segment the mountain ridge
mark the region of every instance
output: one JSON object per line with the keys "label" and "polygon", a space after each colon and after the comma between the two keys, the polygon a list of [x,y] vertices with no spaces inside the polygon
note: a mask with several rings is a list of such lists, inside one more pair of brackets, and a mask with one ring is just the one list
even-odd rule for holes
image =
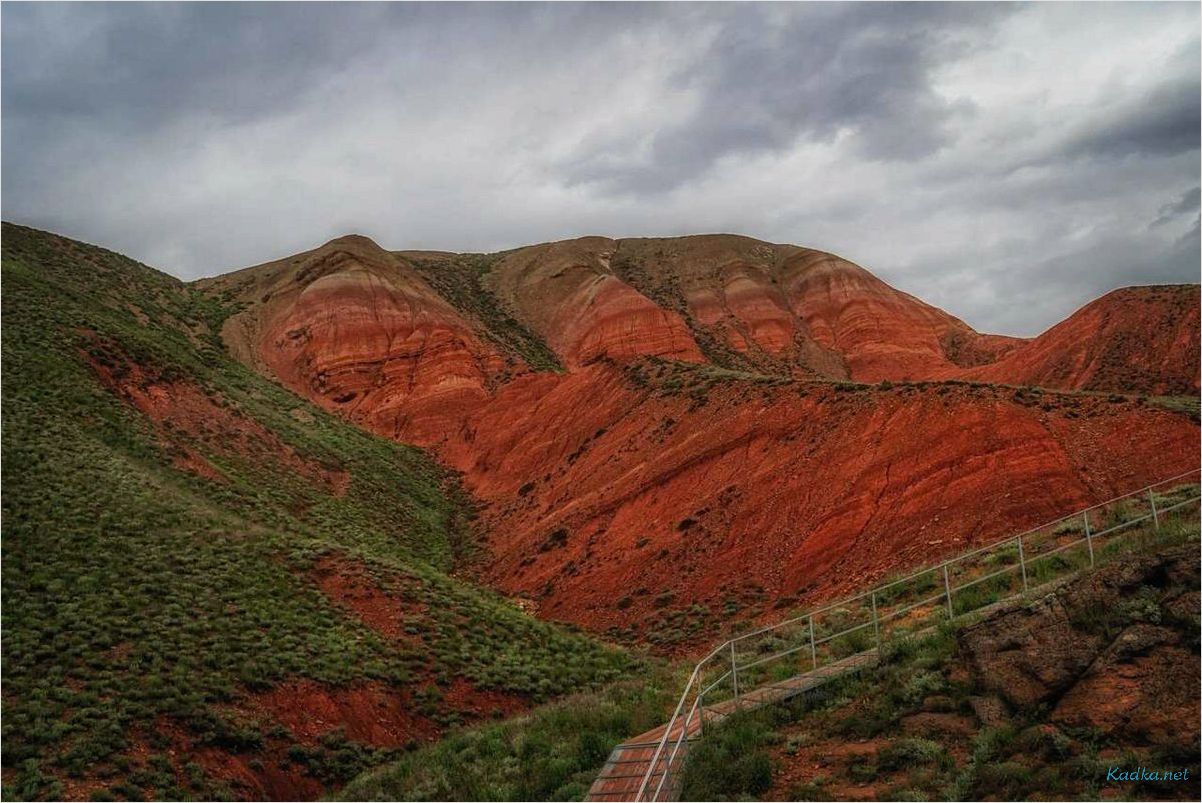
{"label": "mountain ridge", "polygon": [[101,248],[6,223],[2,230],[4,336],[3,457],[9,466],[4,497],[4,796],[13,799],[318,799],[364,769],[461,724],[528,708],[539,700],[585,691],[624,675],[633,657],[593,638],[530,617],[496,593],[455,576],[476,547],[472,508],[455,475],[419,449],[380,438],[322,410],[232,358],[217,334],[229,309],[168,275]]}
{"label": "mountain ridge", "polygon": [[[394,257],[396,275],[421,283],[460,315],[470,318],[444,273],[451,266],[472,261],[471,279],[484,305],[496,306],[540,353],[538,358],[520,360],[539,368],[583,365],[602,356],[623,359],[647,356],[709,362],[725,367],[788,376],[858,381],[960,379],[1078,389],[1174,393],[1197,391],[1198,378],[1184,358],[1198,343],[1187,302],[1197,285],[1154,285],[1119,288],[1080,308],[1065,320],[1032,339],[981,333],[959,319],[887,284],[863,268],[833,254],[799,246],[768,243],[739,235],[717,234],[667,238],[611,238],[592,236],[521,247],[493,254],[385,250],[363,235],[338,237],[311,251],[195,282],[204,291],[234,297],[245,278],[281,269],[332,249],[374,260]],[[1172,331],[1152,332],[1168,344],[1143,342],[1139,348],[1174,353],[1167,366],[1172,376],[1141,376],[1120,366],[1082,376],[1038,364],[1056,361],[1046,352],[1077,347],[1093,353],[1093,361],[1139,363],[1129,353],[1097,354],[1116,338],[1077,325],[1071,337],[1048,345],[1051,334],[1071,321],[1097,317],[1088,311],[1115,293],[1156,298],[1172,288],[1183,298],[1168,302],[1183,319],[1173,322],[1164,310],[1150,310],[1147,322]],[[477,315],[471,322],[486,341],[497,333]],[[1104,341],[1095,346],[1081,345],[1092,338]],[[454,280],[462,284],[465,274],[461,268]]]}

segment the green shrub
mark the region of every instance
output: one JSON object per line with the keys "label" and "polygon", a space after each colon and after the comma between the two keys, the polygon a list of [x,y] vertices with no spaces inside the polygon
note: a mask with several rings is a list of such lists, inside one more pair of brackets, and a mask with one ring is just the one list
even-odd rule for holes
{"label": "green shrub", "polygon": [[905,769],[929,765],[935,765],[945,768],[952,766],[952,760],[946,749],[938,743],[927,739],[909,738],[892,742],[879,752],[877,758],[881,771],[894,772]]}
{"label": "green shrub", "polygon": [[683,779],[683,797],[687,800],[720,800],[743,799],[763,794],[772,784],[772,765],[765,748],[772,740],[772,732],[762,711],[748,715],[734,715],[692,748],[685,763]]}

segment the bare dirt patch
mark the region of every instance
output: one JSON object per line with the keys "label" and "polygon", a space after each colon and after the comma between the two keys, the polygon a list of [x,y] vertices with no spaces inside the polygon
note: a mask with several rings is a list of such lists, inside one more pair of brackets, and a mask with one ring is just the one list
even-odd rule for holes
{"label": "bare dirt patch", "polygon": [[875,739],[856,742],[826,741],[798,749],[789,755],[780,754],[781,770],[773,777],[773,785],[764,798],[770,800],[793,800],[793,788],[820,782],[822,791],[833,800],[875,800],[885,787],[880,781],[857,783],[849,779],[848,768],[858,760],[872,760],[879,750],[888,744],[888,740]]}
{"label": "bare dirt patch", "polygon": [[529,702],[520,697],[495,690],[477,688],[462,678],[456,678],[444,694],[443,700],[446,708],[474,719],[503,716],[508,717],[526,710],[530,707]]}
{"label": "bare dirt patch", "polygon": [[361,564],[342,557],[326,556],[319,560],[312,573],[312,578],[324,595],[337,606],[350,612],[377,633],[394,640],[419,640],[414,636],[407,636],[403,629],[407,619],[422,617],[426,612],[425,604],[400,599],[383,591],[365,567]]}
{"label": "bare dirt patch", "polygon": [[346,493],[350,480],[349,472],[327,467],[302,455],[257,421],[241,413],[225,399],[204,389],[195,383],[133,362],[111,345],[93,338],[80,353],[105,387],[150,419],[177,467],[208,479],[223,480],[223,475],[195,448],[200,445],[210,454],[231,457],[257,465],[269,464],[274,468],[298,474],[340,496]]}
{"label": "bare dirt patch", "polygon": [[395,747],[436,738],[440,732],[439,725],[417,712],[409,688],[399,689],[375,682],[340,688],[330,688],[305,679],[283,684],[252,698],[248,706],[250,710],[287,728],[300,741],[311,742],[328,733],[341,729],[351,741],[378,747]]}

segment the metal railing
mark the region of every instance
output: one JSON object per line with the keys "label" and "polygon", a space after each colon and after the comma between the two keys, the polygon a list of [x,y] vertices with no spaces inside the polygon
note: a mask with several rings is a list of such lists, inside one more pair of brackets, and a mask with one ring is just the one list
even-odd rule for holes
{"label": "metal railing", "polygon": [[1096,563],[1098,553],[1112,547],[1104,539],[1149,520],[1158,532],[1165,517],[1199,501],[1199,469],[1193,470],[960,554],[945,561],[786,620],[745,633],[721,643],[695,665],[638,789],[634,800],[668,800],[678,795],[682,781],[681,767],[693,737],[700,737],[708,714],[712,720],[742,708],[751,689],[763,689],[824,667],[854,662],[857,657],[877,651],[890,639],[919,632],[1016,596]]}

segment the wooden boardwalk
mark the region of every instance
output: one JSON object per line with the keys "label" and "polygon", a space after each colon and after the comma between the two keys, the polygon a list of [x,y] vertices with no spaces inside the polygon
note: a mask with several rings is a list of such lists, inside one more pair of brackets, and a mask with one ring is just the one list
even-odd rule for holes
{"label": "wooden boardwalk", "polygon": [[[781,681],[765,685],[741,694],[738,700],[732,699],[704,707],[701,718],[692,721],[658,799],[665,800],[678,800],[681,780],[679,769],[690,744],[699,738],[703,723],[716,723],[737,710],[754,709],[785,700],[815,688],[835,678],[874,664],[878,661],[878,652],[871,649]],[[649,771],[655,753],[664,736],[666,725],[662,725],[615,747],[584,800],[613,802],[634,800],[641,784]],[[672,751],[681,737],[682,721],[674,725],[664,752]],[[651,777],[651,793],[659,784],[663,769],[658,769]],[[668,764],[661,755],[660,767]]]}

